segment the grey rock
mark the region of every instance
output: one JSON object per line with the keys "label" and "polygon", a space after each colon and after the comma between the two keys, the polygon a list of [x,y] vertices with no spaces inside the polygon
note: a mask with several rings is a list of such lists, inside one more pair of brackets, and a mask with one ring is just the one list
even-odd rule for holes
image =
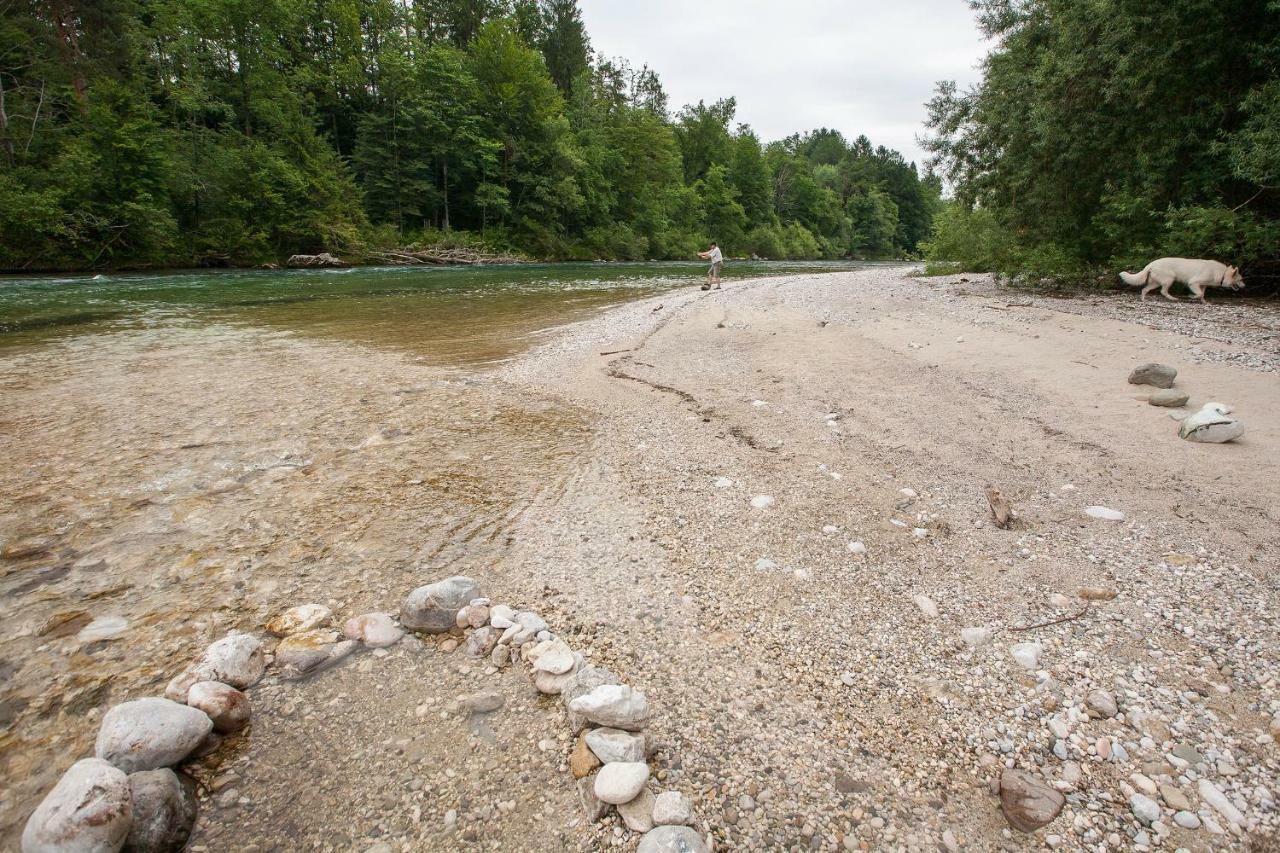
{"label": "grey rock", "polygon": [[1130,807],[1135,817],[1145,824],[1149,825],[1160,819],[1161,814],[1161,808],[1156,802],[1146,795],[1139,793],[1134,793],[1129,800]]}
{"label": "grey rock", "polygon": [[533,674],[535,687],[540,693],[548,695],[558,695],[562,693],[564,687],[574,675],[581,664],[581,660],[579,659],[574,662],[572,670],[562,674],[554,674],[541,670],[535,670]]}
{"label": "grey rock", "polygon": [[694,830],[685,826],[673,826],[668,825],[657,827],[644,835],[637,848],[637,853],[710,853],[710,849],[703,838]]}
{"label": "grey rock", "polygon": [[594,791],[594,777],[588,776],[577,781],[577,786],[580,800],[588,823],[593,823],[601,819],[608,812],[609,804],[602,802],[596,795]]}
{"label": "grey rock", "polygon": [[498,642],[518,647],[534,639],[539,633],[548,629],[547,623],[535,613],[525,611],[517,614],[512,625],[503,632]]}
{"label": "grey rock", "polygon": [[1177,374],[1176,368],[1168,365],[1157,363],[1147,363],[1136,367],[1130,374],[1127,381],[1131,384],[1152,386],[1163,389],[1172,388]]}
{"label": "grey rock", "polygon": [[401,609],[400,622],[405,628],[428,633],[446,633],[455,626],[458,611],[472,600],[479,597],[479,587],[473,579],[463,576],[455,576],[414,589],[406,599]]}
{"label": "grey rock", "polygon": [[116,705],[104,715],[96,741],[96,756],[129,773],[166,767],[180,762],[196,749],[213,728],[213,722],[203,711],[160,698],[145,698]]}
{"label": "grey rock", "polygon": [[594,791],[597,798],[606,803],[617,805],[629,802],[639,795],[649,777],[649,766],[643,762],[615,762],[604,765],[595,777]]}
{"label": "grey rock", "polygon": [[1050,823],[1061,811],[1065,803],[1065,796],[1024,771],[1006,768],[1001,775],[999,789],[1002,811],[1008,822],[1013,828],[1025,833],[1030,833]]}
{"label": "grey rock", "polygon": [[654,826],[653,812],[655,800],[654,795],[647,788],[643,788],[635,798],[626,803],[618,805],[617,809],[628,829],[641,833],[649,832]]}
{"label": "grey rock", "polygon": [[343,627],[343,634],[347,639],[360,641],[370,648],[384,648],[393,645],[401,640],[405,634],[404,630],[398,626],[390,614],[377,612],[373,612],[354,617],[346,622]]}
{"label": "grey rock", "polygon": [[650,712],[645,694],[626,685],[611,685],[607,684],[595,688],[590,692],[572,700],[569,704],[570,710],[586,717],[589,721],[598,725],[634,731],[642,729],[649,717]]}
{"label": "grey rock", "polygon": [[339,634],[334,631],[321,629],[294,634],[281,641],[275,652],[275,662],[282,670],[286,678],[298,678],[324,670],[342,660],[358,648],[359,643],[353,640],[338,640]]}
{"label": "grey rock", "polygon": [[610,671],[601,667],[583,666],[564,683],[560,694],[568,710],[568,719],[572,732],[576,734],[588,725],[588,719],[582,714],[576,713],[569,707],[574,700],[589,693],[599,686],[619,684],[619,679]]}
{"label": "grey rock", "polygon": [[485,692],[463,697],[459,700],[462,707],[471,713],[489,713],[497,710],[503,706],[504,700],[500,694],[493,692]]}
{"label": "grey rock", "polygon": [[471,657],[481,657],[491,654],[496,645],[498,637],[496,630],[489,626],[474,630],[467,638],[464,645],[464,652]]}
{"label": "grey rock", "polygon": [[694,817],[692,805],[686,796],[676,791],[667,791],[658,795],[655,799],[653,810],[653,820],[656,825],[688,825],[693,823]]}
{"label": "grey rock", "polygon": [[1086,696],[1086,706],[1089,712],[1095,716],[1108,719],[1114,717],[1118,712],[1118,707],[1114,696],[1106,690],[1093,690]]}
{"label": "grey rock", "polygon": [[632,733],[619,729],[606,727],[594,729],[586,733],[585,738],[587,745],[602,763],[619,762],[637,762],[646,760],[645,735]]}
{"label": "grey rock", "polygon": [[1199,817],[1191,811],[1185,810],[1180,810],[1175,813],[1173,817],[1174,822],[1179,826],[1183,828],[1192,830],[1201,828],[1202,823]]}
{"label": "grey rock", "polygon": [[184,849],[193,829],[197,813],[197,802],[194,783],[190,778],[176,774],[168,768],[134,773],[129,776],[132,799],[133,820],[126,841],[126,849],[132,853],[175,853]]}
{"label": "grey rock", "polygon": [[107,762],[96,758],[79,760],[69,768],[31,814],[23,831],[21,845],[22,853],[111,853],[120,849],[128,834],[132,818],[132,799],[127,775]]}
{"label": "grey rock", "polygon": [[1148,398],[1149,405],[1157,407],[1176,408],[1186,405],[1189,399],[1189,394],[1180,390],[1169,388],[1165,388],[1154,392]]}
{"label": "grey rock", "polygon": [[537,670],[556,675],[566,674],[576,666],[576,660],[572,649],[561,640],[547,640],[538,644],[533,650],[530,657],[533,667]]}
{"label": "grey rock", "polygon": [[212,720],[215,731],[225,734],[240,730],[249,722],[251,715],[251,705],[246,694],[226,684],[205,681],[194,684],[188,693],[187,704],[204,712]]}

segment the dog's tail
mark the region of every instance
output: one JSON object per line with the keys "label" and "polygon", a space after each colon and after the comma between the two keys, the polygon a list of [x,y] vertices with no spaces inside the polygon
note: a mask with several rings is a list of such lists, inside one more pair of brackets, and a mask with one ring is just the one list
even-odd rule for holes
{"label": "dog's tail", "polygon": [[1120,272],[1119,275],[1122,281],[1131,286],[1143,286],[1147,283],[1150,272],[1150,265],[1137,273],[1124,272]]}

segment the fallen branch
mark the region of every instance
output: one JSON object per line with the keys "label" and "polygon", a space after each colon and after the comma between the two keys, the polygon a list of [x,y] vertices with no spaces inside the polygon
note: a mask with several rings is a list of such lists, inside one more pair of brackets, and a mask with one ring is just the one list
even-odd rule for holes
{"label": "fallen branch", "polygon": [[616,354],[628,352],[632,352],[632,349],[628,348],[626,349],[621,349],[617,350],[600,352],[599,354],[602,356],[606,356]]}
{"label": "fallen branch", "polygon": [[1008,629],[1012,631],[1022,632],[1051,626],[1077,620],[1090,610],[1090,606],[1087,602],[1084,607],[1076,614],[1060,618],[1046,622],[1027,626],[1015,626]]}

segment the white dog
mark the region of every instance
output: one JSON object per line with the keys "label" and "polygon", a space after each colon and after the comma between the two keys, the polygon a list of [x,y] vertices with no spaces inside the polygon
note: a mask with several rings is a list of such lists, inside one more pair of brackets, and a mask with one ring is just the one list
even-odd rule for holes
{"label": "white dog", "polygon": [[1177,258],[1168,257],[1153,261],[1138,273],[1121,272],[1120,277],[1127,285],[1142,286],[1141,297],[1144,301],[1148,293],[1158,287],[1165,298],[1177,301],[1168,291],[1175,282],[1183,282],[1191,291],[1194,297],[1205,303],[1205,287],[1225,287],[1235,290],[1244,289],[1245,283],[1237,268],[1212,260]]}

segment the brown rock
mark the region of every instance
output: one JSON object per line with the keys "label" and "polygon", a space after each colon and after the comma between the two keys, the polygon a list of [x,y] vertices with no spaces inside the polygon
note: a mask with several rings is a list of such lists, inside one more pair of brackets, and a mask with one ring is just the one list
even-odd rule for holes
{"label": "brown rock", "polygon": [[1117,591],[1111,589],[1099,587],[1083,587],[1078,590],[1078,594],[1080,598],[1091,601],[1107,601],[1115,599],[1118,595]]}
{"label": "brown rock", "polygon": [[1030,834],[1053,821],[1061,811],[1065,804],[1064,796],[1035,777],[1021,770],[1005,769],[1001,776],[999,786],[1002,812],[1013,829]]}
{"label": "brown rock", "polygon": [[600,759],[588,748],[585,733],[579,736],[570,757],[569,763],[571,771],[575,779],[581,779],[587,776],[601,765]]}

